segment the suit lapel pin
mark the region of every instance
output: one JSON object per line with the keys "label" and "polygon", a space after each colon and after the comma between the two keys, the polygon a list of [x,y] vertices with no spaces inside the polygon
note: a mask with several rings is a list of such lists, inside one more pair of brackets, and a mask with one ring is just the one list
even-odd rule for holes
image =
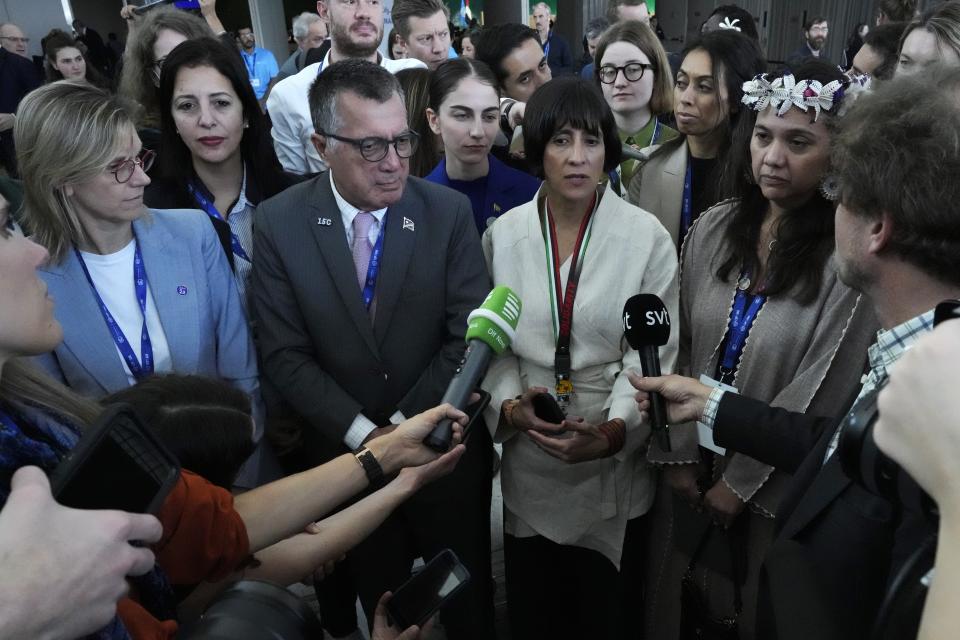
{"label": "suit lapel pin", "polygon": [[413,221],[408,218],[404,217],[403,219],[402,228],[404,230],[411,231],[415,231],[415,226]]}
{"label": "suit lapel pin", "polygon": [[181,285],[177,287],[177,293],[182,296],[186,296],[188,292],[188,290],[186,286]]}
{"label": "suit lapel pin", "polygon": [[493,207],[494,212],[499,214],[501,211],[501,206],[495,203],[494,202]]}
{"label": "suit lapel pin", "polygon": [[332,226],[332,220],[329,218],[318,218],[316,223],[320,226]]}

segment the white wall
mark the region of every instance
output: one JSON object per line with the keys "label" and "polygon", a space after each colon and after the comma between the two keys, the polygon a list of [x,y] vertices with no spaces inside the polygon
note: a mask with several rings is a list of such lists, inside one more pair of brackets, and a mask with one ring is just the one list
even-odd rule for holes
{"label": "white wall", "polygon": [[[41,55],[40,39],[46,35],[52,28],[58,28],[66,30],[72,29],[65,18],[62,0],[0,0],[0,22],[13,22],[20,26],[30,39],[29,48],[30,55]],[[102,3],[109,0],[97,0]]]}

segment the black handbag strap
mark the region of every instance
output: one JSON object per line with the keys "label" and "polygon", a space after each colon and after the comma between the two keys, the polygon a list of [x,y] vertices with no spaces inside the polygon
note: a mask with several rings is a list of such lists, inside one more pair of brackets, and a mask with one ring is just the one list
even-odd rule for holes
{"label": "black handbag strap", "polygon": [[[742,602],[740,565],[734,547],[734,542],[731,536],[726,536],[730,553],[732,580],[734,591],[734,604],[735,616],[738,618],[742,611]],[[701,554],[709,541],[715,530],[725,533],[715,525],[708,524],[692,555],[683,578],[692,581],[694,568]]]}

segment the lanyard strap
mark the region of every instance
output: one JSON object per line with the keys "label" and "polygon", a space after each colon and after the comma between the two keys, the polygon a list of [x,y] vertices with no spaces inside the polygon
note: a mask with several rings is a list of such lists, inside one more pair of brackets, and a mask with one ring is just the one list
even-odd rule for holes
{"label": "lanyard strap", "polygon": [[154,362],[152,344],[148,331],[146,315],[148,282],[138,241],[135,240],[134,266],[133,274],[136,297],[141,310],[143,319],[141,337],[141,350],[142,364],[98,292],[92,278],[80,252],[75,248],[74,250],[93,293],[106,323],[122,356],[127,364],[133,377],[139,381],[153,374],[154,370]]}
{"label": "lanyard strap", "polygon": [[570,351],[573,308],[586,251],[591,235],[593,221],[598,199],[595,193],[593,199],[581,223],[572,254],[565,293],[563,289],[560,271],[561,262],[558,251],[555,225],[548,201],[546,205],[546,213],[542,219],[549,275],[551,312],[556,346],[554,364],[558,401],[563,409],[568,407],[573,388],[570,378],[572,365]]}
{"label": "lanyard strap", "polygon": [[692,192],[692,157],[688,156],[687,167],[686,169],[684,183],[681,216],[681,225],[679,238],[681,243],[686,236],[687,232],[692,224],[693,213]]}
{"label": "lanyard strap", "polygon": [[[387,217],[384,213],[377,239],[372,251],[368,266],[366,280],[362,292],[363,303],[365,308],[369,310],[374,297],[378,275],[380,268],[386,225]],[[354,242],[362,239],[355,238]],[[365,237],[362,241],[368,241]]]}
{"label": "lanyard strap", "polygon": [[[738,286],[728,323],[726,342],[720,368],[721,382],[731,384],[744,349],[746,340],[760,310],[767,299],[765,295],[760,293],[750,296],[744,288]],[[742,274],[739,282],[749,282]]]}
{"label": "lanyard strap", "polygon": [[[204,195],[203,190],[199,188],[192,181],[187,184],[187,189],[196,202],[207,215],[214,219],[226,222],[213,203]],[[231,229],[231,244],[232,252],[238,257],[252,264],[252,260],[243,248],[237,235]],[[244,188],[241,192],[245,191],[246,174],[244,174]]]}
{"label": "lanyard strap", "polygon": [[317,76],[319,76],[321,72],[322,72],[324,68],[324,64],[325,60],[321,60],[317,72]]}
{"label": "lanyard strap", "polygon": [[245,64],[248,70],[249,76],[252,79],[255,75],[255,71],[257,54],[256,49],[251,57],[245,53],[243,56]]}
{"label": "lanyard strap", "polygon": [[545,57],[549,57],[552,35],[552,31],[548,36],[546,43],[544,45],[544,51]]}

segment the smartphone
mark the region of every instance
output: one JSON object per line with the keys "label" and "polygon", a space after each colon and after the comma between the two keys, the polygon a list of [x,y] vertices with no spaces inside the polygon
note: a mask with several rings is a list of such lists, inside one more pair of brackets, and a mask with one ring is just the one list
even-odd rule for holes
{"label": "smartphone", "polygon": [[107,408],[95,424],[85,431],[77,445],[54,470],[50,478],[53,495],[64,506],[81,509],[115,509],[133,513],[145,513],[156,514],[178,478],[180,469],[178,461],[145,426],[130,405],[116,404]]}
{"label": "smartphone", "polygon": [[566,417],[565,414],[554,397],[548,393],[540,393],[532,397],[532,403],[536,417],[546,422],[553,424],[562,424]]}
{"label": "smartphone", "polygon": [[[489,404],[491,400],[491,393],[478,388],[475,392],[480,395],[480,399],[476,402],[468,406],[465,411],[468,417],[468,422],[464,429],[462,442],[466,444],[471,434],[474,424]],[[486,428],[484,425],[482,428]]]}
{"label": "smartphone", "polygon": [[470,581],[470,575],[452,550],[446,549],[441,552],[396,590],[387,604],[388,615],[393,625],[402,631],[413,625],[422,626],[450,599],[460,591]]}

